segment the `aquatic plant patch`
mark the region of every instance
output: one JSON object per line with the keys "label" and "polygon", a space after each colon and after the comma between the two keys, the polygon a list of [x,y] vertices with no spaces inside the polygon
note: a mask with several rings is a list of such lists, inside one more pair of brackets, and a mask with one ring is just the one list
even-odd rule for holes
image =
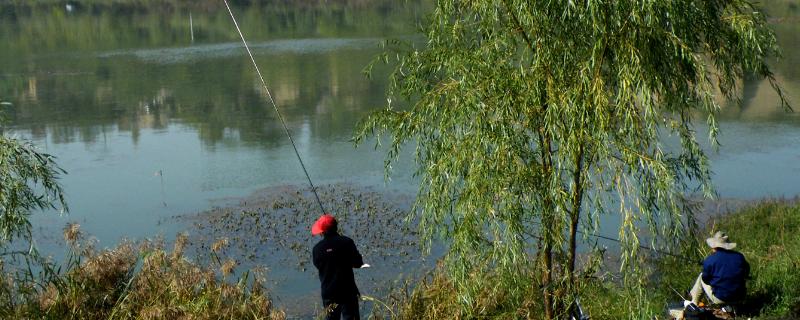
{"label": "aquatic plant patch", "polygon": [[[248,269],[259,266],[270,270],[270,280],[275,287],[300,279],[303,283],[292,283],[293,291],[303,291],[306,287],[308,292],[294,292],[290,295],[302,295],[287,300],[310,300],[302,303],[286,302],[296,304],[297,310],[289,307],[289,311],[308,312],[309,306],[307,302],[316,302],[316,271],[311,260],[311,248],[320,238],[311,236],[310,227],[321,213],[310,189],[291,185],[263,189],[231,206],[217,208],[200,213],[181,215],[173,218],[188,224],[189,248],[195,250],[198,260],[214,259],[207,254],[224,247],[224,254],[237,261],[237,268]],[[435,256],[429,257],[419,250],[416,222],[405,220],[414,198],[407,194],[382,192],[369,187],[363,187],[352,184],[335,184],[318,187],[317,191],[326,210],[336,215],[341,233],[353,238],[365,261],[374,267],[359,272],[358,283],[363,293],[378,296],[386,292],[400,278],[417,278],[426,267],[432,267]]]}

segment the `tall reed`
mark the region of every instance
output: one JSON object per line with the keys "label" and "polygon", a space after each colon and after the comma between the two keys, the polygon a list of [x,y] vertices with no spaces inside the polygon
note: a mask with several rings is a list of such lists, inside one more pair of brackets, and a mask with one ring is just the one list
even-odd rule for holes
{"label": "tall reed", "polygon": [[55,277],[40,279],[17,278],[3,266],[2,272],[4,276],[0,282],[0,305],[4,306],[1,316],[5,319],[247,319],[284,320],[286,315],[275,307],[264,285],[264,274],[259,272],[245,272],[237,277],[233,276],[235,261],[222,259],[217,255],[224,245],[216,246],[211,255],[216,258],[207,265],[200,265],[189,260],[183,253],[187,237],[179,234],[171,251],[165,250],[162,241],[124,242],[112,249],[96,250],[91,242],[85,240],[77,225],[70,225],[65,228],[65,239],[70,246],[69,258],[62,267],[55,268]]}

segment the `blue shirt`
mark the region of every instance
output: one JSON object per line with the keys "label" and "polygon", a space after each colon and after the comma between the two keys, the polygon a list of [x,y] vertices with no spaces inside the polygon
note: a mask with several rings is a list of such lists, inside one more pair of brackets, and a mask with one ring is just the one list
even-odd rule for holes
{"label": "blue shirt", "polygon": [[742,254],[738,252],[718,248],[716,252],[707,257],[703,262],[702,281],[711,286],[714,296],[723,301],[728,302],[738,301],[745,298],[746,292],[746,286],[745,282],[749,275],[749,265]]}

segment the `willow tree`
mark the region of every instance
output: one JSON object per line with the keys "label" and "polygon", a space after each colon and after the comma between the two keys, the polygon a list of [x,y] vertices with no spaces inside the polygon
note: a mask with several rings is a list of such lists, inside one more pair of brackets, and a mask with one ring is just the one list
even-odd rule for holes
{"label": "willow tree", "polygon": [[[601,1],[439,0],[423,29],[427,40],[424,46],[397,46],[397,53],[383,58],[397,57],[387,108],[365,118],[357,133],[357,141],[388,133],[392,136],[387,169],[405,144],[415,145],[416,170],[421,180],[415,211],[424,237],[445,236],[450,246],[445,263],[466,304],[472,303],[471,276],[476,271],[514,276],[529,264],[537,267],[538,275],[530,284],[541,287],[546,318],[554,318],[566,305],[559,303],[560,291],[575,294],[576,249],[580,233],[593,234],[601,214],[618,215],[623,264],[632,267],[640,239],[637,235],[645,228],[658,239],[679,239],[685,236],[686,225],[693,220],[683,201],[690,185],[709,197],[713,195],[707,158],[697,141],[696,124],[707,125],[710,142],[715,145],[718,130],[715,117],[723,100],[738,101],[737,80],[750,75],[768,79],[782,98],[766,60],[777,53],[776,39],[763,14],[748,0],[623,0]],[[396,108],[391,101],[408,100],[404,107]]]}
{"label": "willow tree", "polygon": [[[31,227],[29,216],[33,210],[54,209],[67,210],[66,204],[62,188],[58,180],[65,171],[56,164],[54,157],[38,150],[32,143],[14,138],[5,135],[4,123],[6,122],[0,109],[0,256],[5,257],[18,253],[8,249],[15,240],[23,240],[32,245]],[[27,254],[34,250],[33,246],[26,251],[20,253]]]}

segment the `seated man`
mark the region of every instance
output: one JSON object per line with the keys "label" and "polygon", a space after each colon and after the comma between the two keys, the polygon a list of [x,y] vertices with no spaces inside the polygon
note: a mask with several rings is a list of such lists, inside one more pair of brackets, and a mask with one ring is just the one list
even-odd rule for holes
{"label": "seated man", "polygon": [[720,304],[735,303],[744,299],[746,295],[746,286],[745,282],[749,275],[749,265],[742,254],[732,250],[736,247],[736,243],[730,243],[726,234],[720,231],[716,233],[713,237],[706,239],[706,243],[712,248],[712,254],[707,257],[703,262],[703,269],[701,274],[698,278],[691,292],[692,302],[697,305],[699,302],[701,294],[704,292],[712,304]]}

